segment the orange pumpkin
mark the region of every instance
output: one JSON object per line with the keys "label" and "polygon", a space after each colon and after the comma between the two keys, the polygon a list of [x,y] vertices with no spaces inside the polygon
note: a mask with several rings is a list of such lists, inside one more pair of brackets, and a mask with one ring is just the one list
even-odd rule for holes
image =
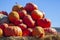
{"label": "orange pumpkin", "polygon": [[12,11],[17,11],[17,12],[23,9],[24,8],[20,5],[14,5],[12,9]]}
{"label": "orange pumpkin", "polygon": [[37,10],[33,10],[35,11],[32,11],[31,15],[34,20],[41,19],[45,16],[44,15],[41,11]]}
{"label": "orange pumpkin", "polygon": [[3,31],[0,27],[0,37],[4,36],[3,35]]}
{"label": "orange pumpkin", "polygon": [[22,34],[22,30],[17,26],[10,26],[4,29],[4,35],[7,36],[20,36],[21,38]]}
{"label": "orange pumpkin", "polygon": [[45,36],[45,33],[43,28],[39,26],[37,26],[33,29],[32,34],[34,37],[39,37],[40,38]]}
{"label": "orange pumpkin", "polygon": [[8,16],[10,21],[13,22],[14,22],[20,19],[18,12],[14,11],[10,12],[9,16]]}

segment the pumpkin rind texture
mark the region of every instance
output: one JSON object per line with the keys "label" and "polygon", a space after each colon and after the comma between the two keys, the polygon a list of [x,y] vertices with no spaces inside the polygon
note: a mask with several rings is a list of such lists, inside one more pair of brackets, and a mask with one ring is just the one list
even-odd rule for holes
{"label": "pumpkin rind texture", "polygon": [[21,28],[20,28],[17,26],[11,26],[4,29],[5,36],[22,36],[22,32]]}

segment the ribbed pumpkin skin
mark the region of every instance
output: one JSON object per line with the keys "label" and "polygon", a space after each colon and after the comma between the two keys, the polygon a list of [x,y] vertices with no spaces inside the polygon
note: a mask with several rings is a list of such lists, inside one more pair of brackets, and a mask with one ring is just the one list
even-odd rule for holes
{"label": "ribbed pumpkin skin", "polygon": [[4,35],[8,37],[11,36],[22,36],[22,30],[17,26],[10,26],[4,29]]}

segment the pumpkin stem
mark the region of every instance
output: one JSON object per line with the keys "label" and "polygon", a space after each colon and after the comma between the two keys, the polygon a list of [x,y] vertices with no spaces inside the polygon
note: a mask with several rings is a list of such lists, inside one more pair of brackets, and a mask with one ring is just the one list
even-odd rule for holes
{"label": "pumpkin stem", "polygon": [[16,4],[18,4],[17,1]]}

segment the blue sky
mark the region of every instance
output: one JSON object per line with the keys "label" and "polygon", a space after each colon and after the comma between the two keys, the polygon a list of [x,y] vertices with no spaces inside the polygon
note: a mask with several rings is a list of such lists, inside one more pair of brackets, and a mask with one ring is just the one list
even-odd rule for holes
{"label": "blue sky", "polygon": [[51,19],[52,25],[52,27],[60,27],[60,0],[0,0],[0,11],[3,11],[1,10],[5,11],[9,12],[7,13],[11,12],[12,7],[16,4],[16,2],[21,5],[24,6],[27,4],[25,3],[31,2],[35,3],[38,7],[40,11],[41,10],[45,12],[46,19],[47,18]]}

